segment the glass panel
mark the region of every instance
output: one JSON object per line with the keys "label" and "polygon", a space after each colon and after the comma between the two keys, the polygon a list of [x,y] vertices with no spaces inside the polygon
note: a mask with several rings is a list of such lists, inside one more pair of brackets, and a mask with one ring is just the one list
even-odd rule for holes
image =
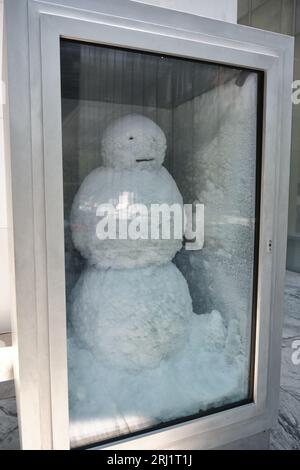
{"label": "glass panel", "polygon": [[262,76],[259,72],[210,63],[66,40],[61,40],[63,155],[66,280],[71,446],[77,447],[171,424],[252,400],[252,347],[254,330],[258,219],[259,215],[260,131]]}

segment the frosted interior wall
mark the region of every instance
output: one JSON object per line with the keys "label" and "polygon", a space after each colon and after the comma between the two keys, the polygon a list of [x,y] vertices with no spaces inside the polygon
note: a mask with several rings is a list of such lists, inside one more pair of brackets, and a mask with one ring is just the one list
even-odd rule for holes
{"label": "frosted interior wall", "polygon": [[[250,313],[252,301],[252,296],[249,287],[252,283],[254,258],[255,196],[256,167],[253,162],[256,151],[256,128],[252,124],[256,121],[257,105],[257,75],[248,76],[241,88],[233,81],[223,84],[177,107],[174,113],[177,132],[174,145],[175,177],[181,191],[188,202],[201,201],[205,206],[205,244],[202,251],[186,251],[177,255],[176,261],[183,271],[189,283],[195,312],[202,313],[215,309],[222,311],[227,318],[238,318],[241,325],[241,332],[244,341],[248,342],[251,319]],[[199,287],[199,278],[203,286]],[[183,154],[185,162],[181,162]]]}
{"label": "frosted interior wall", "polygon": [[[167,423],[203,415],[209,410],[250,400],[252,395],[251,346],[254,330],[258,213],[259,197],[260,143],[257,127],[261,103],[257,100],[261,85],[259,73],[241,69],[159,55],[79,43],[62,40],[62,102],[66,280],[70,413],[70,440],[73,447],[126,435]],[[167,184],[177,184],[176,197],[189,204],[205,204],[205,236],[203,249],[188,251],[181,240],[170,259],[157,266],[147,265],[140,268],[100,268],[74,246],[74,230],[92,230],[85,226],[79,213],[95,210],[95,194],[101,194],[101,190],[117,192],[116,177],[121,182],[123,195],[127,179],[134,202],[149,181],[153,181],[152,192],[147,193],[147,200],[156,201],[160,194],[169,194]],[[105,129],[121,117],[137,114],[136,126],[147,116],[165,133],[167,144],[164,166],[156,175],[149,169],[120,171],[116,168],[104,168],[101,142]],[[141,159],[148,155],[149,135],[146,131],[138,154]],[[172,346],[173,353],[166,349],[170,336],[178,338]],[[78,218],[71,223],[70,214],[75,203]],[[129,129],[128,139],[137,134],[134,127]],[[174,311],[174,318],[166,328],[166,321]],[[144,314],[147,319],[144,330],[141,322]],[[166,175],[165,183],[160,183],[160,174]],[[101,345],[105,345],[105,354],[101,352]],[[78,199],[80,191],[86,196]]]}

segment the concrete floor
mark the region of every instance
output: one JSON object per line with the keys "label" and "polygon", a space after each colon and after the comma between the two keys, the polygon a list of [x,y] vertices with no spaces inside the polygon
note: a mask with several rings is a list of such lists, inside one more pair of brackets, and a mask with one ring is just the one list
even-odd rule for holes
{"label": "concrete floor", "polygon": [[[293,273],[288,271],[286,275],[285,300],[284,325],[282,343],[282,359],[281,378],[280,405],[278,423],[276,428],[272,430],[270,440],[270,445],[271,449],[286,450],[300,449],[300,364],[295,363],[300,361],[300,341],[297,347],[296,341],[300,340],[300,274]],[[297,355],[297,348],[299,353]]]}
{"label": "concrete floor", "polygon": [[16,405],[14,385],[13,380],[2,382],[0,384],[0,450],[16,450],[20,448],[19,439]]}
{"label": "concrete floor", "polygon": [[[286,279],[285,300],[284,323],[282,346],[282,365],[280,399],[280,405],[278,423],[275,429],[271,430],[270,437],[270,448],[282,450],[300,450],[300,362],[300,356],[297,352],[296,346],[300,349],[300,274],[287,272]],[[0,382],[0,450],[9,449],[19,449],[19,438],[15,397],[13,381]],[[298,347],[296,342],[299,341]]]}

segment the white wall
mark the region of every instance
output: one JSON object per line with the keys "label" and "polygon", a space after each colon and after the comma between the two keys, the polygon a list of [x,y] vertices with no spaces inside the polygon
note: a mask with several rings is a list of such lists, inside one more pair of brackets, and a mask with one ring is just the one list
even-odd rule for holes
{"label": "white wall", "polygon": [[237,22],[237,0],[131,0],[137,2],[149,4],[177,10],[186,12],[198,15],[216,19],[230,22],[235,23]]}
{"label": "white wall", "polygon": [[[8,250],[8,235],[7,224],[6,201],[5,173],[4,154],[3,122],[3,112],[2,101],[3,89],[0,81],[0,334],[6,332],[10,332],[10,298],[9,275]],[[0,73],[2,70],[2,55],[3,33],[3,0],[0,0]]]}

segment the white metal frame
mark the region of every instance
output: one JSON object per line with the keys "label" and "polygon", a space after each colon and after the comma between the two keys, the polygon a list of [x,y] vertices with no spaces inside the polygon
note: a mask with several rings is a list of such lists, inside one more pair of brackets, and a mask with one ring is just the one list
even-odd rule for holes
{"label": "white metal frame", "polygon": [[[61,105],[60,88],[60,37],[113,45],[257,69],[265,72],[264,115],[259,256],[257,326],[255,345],[255,374],[253,403],[120,441],[105,447],[113,449],[184,449],[213,448],[270,428],[277,415],[277,404],[279,389],[281,331],[286,242],[291,114],[291,92],[293,53],[293,39],[280,35],[123,0],[44,0],[7,0],[5,6],[9,126],[6,130],[9,197],[12,203],[11,214],[12,275],[15,305],[13,322],[16,354],[15,367],[19,421],[23,449],[69,448],[64,250]],[[273,253],[267,251],[268,240],[273,240]]]}

